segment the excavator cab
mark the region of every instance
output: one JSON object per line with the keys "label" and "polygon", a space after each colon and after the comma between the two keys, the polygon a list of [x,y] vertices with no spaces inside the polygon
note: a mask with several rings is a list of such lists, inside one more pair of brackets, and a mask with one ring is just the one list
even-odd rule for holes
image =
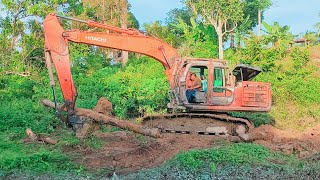
{"label": "excavator cab", "polygon": [[[212,59],[188,58],[184,60],[183,67],[179,68],[184,72],[179,72],[178,77],[179,75],[177,86],[173,92],[177,96],[174,101],[176,104],[171,103],[167,106],[170,107],[177,108],[181,110],[194,111],[260,111],[258,112],[269,111],[271,106],[271,88],[269,83],[259,83],[250,81],[261,72],[260,68],[242,64],[237,65],[233,71],[230,70],[227,61],[224,60]],[[186,86],[186,79],[189,72],[195,73],[197,77],[204,76],[207,84],[207,92],[202,89],[196,91],[193,103],[187,101],[186,94],[187,89]]]}

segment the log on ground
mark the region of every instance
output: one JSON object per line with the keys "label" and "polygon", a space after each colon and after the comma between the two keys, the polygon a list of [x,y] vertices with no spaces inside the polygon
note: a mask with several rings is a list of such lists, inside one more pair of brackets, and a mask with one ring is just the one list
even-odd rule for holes
{"label": "log on ground", "polygon": [[[94,120],[94,121],[119,127],[122,129],[125,129],[141,134],[157,138],[161,137],[161,135],[159,129],[155,128],[150,128],[152,129],[134,123],[129,121],[121,120],[111,117],[105,115],[89,109],[77,108],[75,110],[75,114],[79,116],[83,116],[88,117]],[[54,108],[54,103],[49,100],[45,99],[41,101],[44,105],[49,107]]]}

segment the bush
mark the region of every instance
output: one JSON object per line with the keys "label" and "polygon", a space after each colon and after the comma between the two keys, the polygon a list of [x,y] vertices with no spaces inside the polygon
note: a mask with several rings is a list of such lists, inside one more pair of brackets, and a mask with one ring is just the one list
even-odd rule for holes
{"label": "bush", "polygon": [[292,59],[294,66],[295,69],[297,70],[301,68],[307,64],[310,60],[309,55],[309,53],[307,49],[301,49],[297,47],[295,47],[290,54],[290,56]]}

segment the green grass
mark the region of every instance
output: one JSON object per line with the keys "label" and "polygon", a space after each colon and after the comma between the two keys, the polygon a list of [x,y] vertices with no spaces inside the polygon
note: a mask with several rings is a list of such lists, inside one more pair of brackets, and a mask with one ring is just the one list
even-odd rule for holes
{"label": "green grass", "polygon": [[81,166],[74,164],[69,157],[68,157],[58,149],[51,148],[45,145],[31,144],[24,144],[20,141],[8,138],[7,134],[1,134],[0,151],[0,170],[9,172],[16,170],[30,171],[31,170],[35,172],[58,172],[62,171],[71,172],[78,172],[81,168]]}
{"label": "green grass", "polygon": [[204,150],[193,150],[186,152],[180,153],[166,163],[156,168],[142,171],[122,177],[125,179],[253,179],[272,179],[287,178],[291,179],[302,178],[313,178],[320,175],[320,163],[310,163],[304,160],[302,160],[293,155],[286,155],[286,154],[273,152],[260,145],[247,143],[241,143],[237,144],[228,144]]}

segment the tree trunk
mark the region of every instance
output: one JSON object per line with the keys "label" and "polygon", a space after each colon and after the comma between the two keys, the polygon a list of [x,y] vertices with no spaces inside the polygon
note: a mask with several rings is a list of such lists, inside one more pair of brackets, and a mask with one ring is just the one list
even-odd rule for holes
{"label": "tree trunk", "polygon": [[219,30],[217,31],[219,43],[219,59],[223,59],[224,58],[223,49],[223,35],[222,30]]}
{"label": "tree trunk", "polygon": [[[131,131],[149,136],[157,138],[162,136],[161,135],[158,128],[154,128],[150,129],[145,127],[141,125],[136,124],[132,122],[123,120],[119,120],[105,115],[89,109],[76,108],[75,111],[76,115],[88,117],[93,120],[100,123],[107,124],[119,127],[123,129],[127,129]],[[55,107],[53,102],[49,100],[44,99],[44,100],[40,101],[46,106],[53,108]]]}
{"label": "tree trunk", "polygon": [[[120,20],[121,28],[127,29],[125,28],[127,28],[128,20],[128,1],[126,0],[120,0]],[[127,64],[128,60],[128,52],[126,51],[122,51],[122,66],[125,66]]]}
{"label": "tree trunk", "polygon": [[261,11],[259,8],[258,13],[258,36],[262,35],[261,34],[261,19],[262,19],[261,15]]}
{"label": "tree trunk", "polygon": [[230,34],[230,48],[234,48],[235,46],[234,32],[235,31],[231,31]]}

